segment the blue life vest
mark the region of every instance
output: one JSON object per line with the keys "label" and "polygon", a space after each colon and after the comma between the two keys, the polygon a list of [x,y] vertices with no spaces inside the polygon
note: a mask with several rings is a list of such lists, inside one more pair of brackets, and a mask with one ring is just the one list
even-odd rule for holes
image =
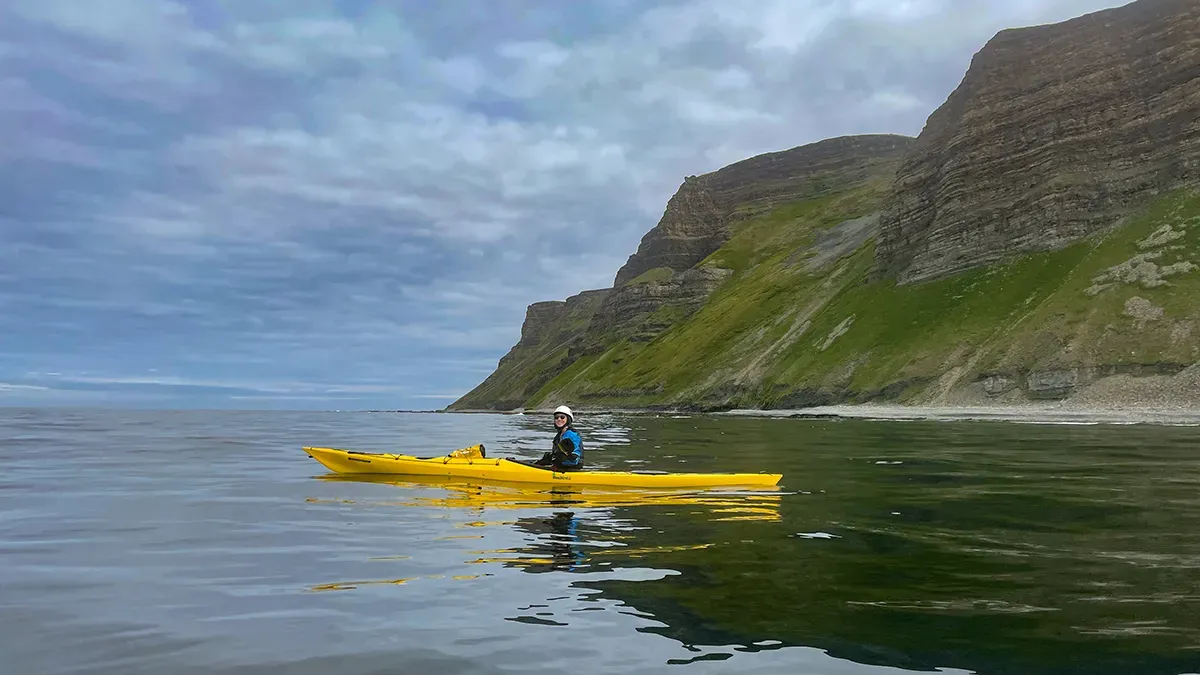
{"label": "blue life vest", "polygon": [[568,428],[563,430],[561,434],[557,436],[554,442],[556,448],[560,450],[565,456],[560,463],[564,466],[577,467],[582,465],[583,459],[583,447],[582,440],[579,434],[572,429]]}

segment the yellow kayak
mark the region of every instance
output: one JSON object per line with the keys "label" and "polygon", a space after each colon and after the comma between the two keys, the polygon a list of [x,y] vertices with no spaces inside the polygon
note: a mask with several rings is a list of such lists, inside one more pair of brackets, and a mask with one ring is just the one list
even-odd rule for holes
{"label": "yellow kayak", "polygon": [[[361,474],[328,473],[317,478],[331,482],[363,482],[409,488],[441,488],[433,491],[419,490],[414,494],[407,494],[398,501],[372,502],[389,506],[412,506],[465,509],[479,513],[485,509],[522,510],[539,507],[586,508],[610,508],[648,506],[662,506],[676,509],[687,507],[689,512],[696,513],[698,509],[708,509],[705,521],[780,521],[782,493],[778,486],[722,486],[718,488],[662,488],[522,483],[452,476]],[[342,504],[355,503],[353,499],[335,498],[327,500],[311,497],[307,501],[315,503],[325,502]]]}
{"label": "yellow kayak", "polygon": [[486,458],[482,444],[461,449],[441,457],[421,458],[404,454],[376,453],[319,447],[303,447],[307,454],[330,470],[340,474],[366,474],[450,476],[523,483],[558,484],[661,488],[739,486],[773,486],[781,480],[782,474],[756,473],[685,473],[587,470],[562,472],[506,458]]}

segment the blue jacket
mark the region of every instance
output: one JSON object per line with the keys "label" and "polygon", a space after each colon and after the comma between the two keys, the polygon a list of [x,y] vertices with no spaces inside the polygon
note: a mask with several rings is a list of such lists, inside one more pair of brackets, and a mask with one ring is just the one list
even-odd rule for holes
{"label": "blue jacket", "polygon": [[581,436],[573,429],[568,428],[563,430],[561,434],[556,436],[554,443],[554,448],[560,451],[563,456],[559,462],[564,466],[569,466],[574,467],[581,466],[583,461],[583,446]]}

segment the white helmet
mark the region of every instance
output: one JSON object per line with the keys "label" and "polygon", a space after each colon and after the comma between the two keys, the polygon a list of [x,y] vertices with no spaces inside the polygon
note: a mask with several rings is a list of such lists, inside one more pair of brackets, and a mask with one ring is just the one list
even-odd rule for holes
{"label": "white helmet", "polygon": [[569,421],[573,422],[573,414],[571,410],[567,405],[561,405],[554,409],[554,414],[557,414],[561,413],[567,415]]}

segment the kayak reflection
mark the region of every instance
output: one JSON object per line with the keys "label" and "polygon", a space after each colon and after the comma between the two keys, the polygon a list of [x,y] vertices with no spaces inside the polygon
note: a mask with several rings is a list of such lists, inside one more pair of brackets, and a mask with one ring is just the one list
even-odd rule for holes
{"label": "kayak reflection", "polygon": [[[383,476],[331,474],[318,477],[326,481],[375,483],[407,488],[404,498],[371,502],[397,507],[442,508],[471,511],[475,519],[462,524],[468,526],[510,525],[530,537],[527,545],[494,550],[473,551],[477,557],[463,561],[473,565],[500,565],[535,573],[556,571],[590,573],[619,569],[630,560],[675,551],[709,548],[713,531],[704,536],[703,524],[727,524],[731,521],[779,522],[782,491],[776,487],[749,489],[648,489],[558,485],[546,486],[433,476]],[[639,517],[669,517],[702,537],[699,544],[641,547]],[[489,510],[541,510],[549,508],[553,511],[496,522],[488,518]],[[338,500],[344,504],[355,500]]]}
{"label": "kayak reflection", "polygon": [[[337,489],[338,498],[311,501],[366,511],[392,506],[403,517],[435,522],[431,546],[409,540],[395,542],[398,548],[371,560],[404,558],[374,579],[360,572],[368,566],[348,562],[344,579],[326,580],[311,587],[315,591],[353,591],[359,589],[390,589],[432,582],[475,584],[488,577],[508,578],[502,585],[506,603],[513,603],[503,619],[520,623],[556,626],[574,625],[581,613],[619,605],[619,613],[650,617],[621,584],[675,577],[691,567],[690,556],[739,547],[782,525],[781,504],[785,492],[778,487],[658,489],[568,485],[540,485],[458,477],[332,474],[317,477],[324,482],[380,484],[398,489]],[[541,575],[531,584],[505,576],[514,572]],[[444,532],[445,521],[458,531]]]}
{"label": "kayak reflection", "polygon": [[543,486],[492,480],[434,476],[378,476],[366,474],[329,474],[318,477],[322,480],[384,484],[413,488],[441,488],[438,494],[429,496],[414,495],[389,503],[393,505],[475,509],[482,512],[487,509],[524,509],[549,506],[583,509],[649,506],[699,507],[689,512],[695,515],[709,515],[705,520],[716,521],[742,520],[776,522],[780,520],[780,505],[783,492],[776,486],[748,489],[654,489],[564,485]]}

